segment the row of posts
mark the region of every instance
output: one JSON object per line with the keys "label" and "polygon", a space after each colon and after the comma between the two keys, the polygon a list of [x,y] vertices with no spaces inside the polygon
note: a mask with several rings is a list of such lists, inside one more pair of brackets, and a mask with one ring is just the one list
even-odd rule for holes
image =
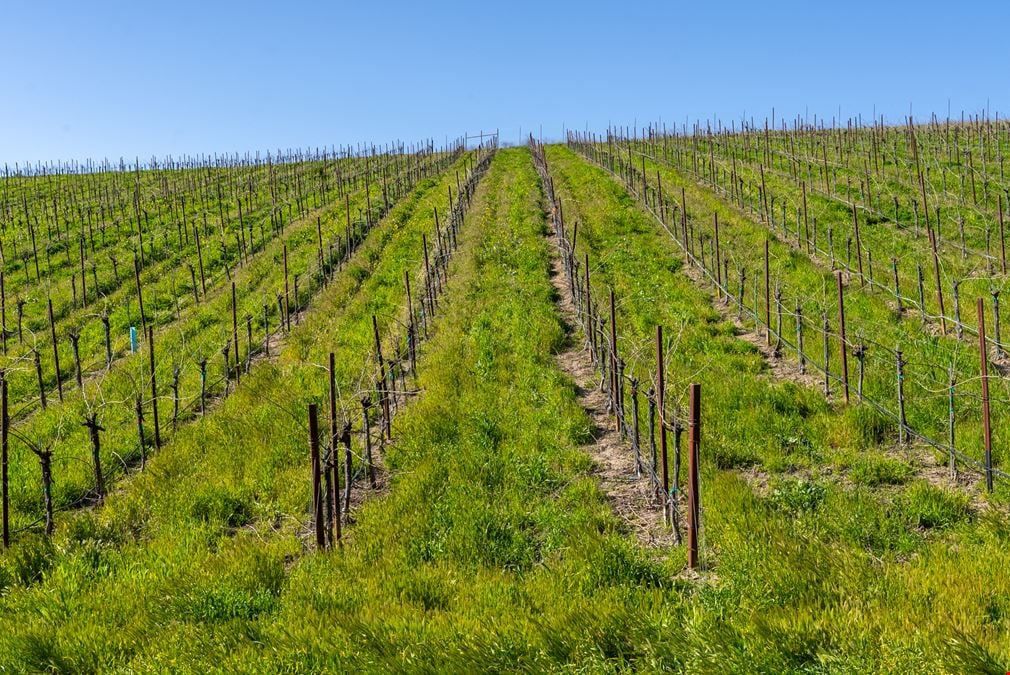
{"label": "row of posts", "polygon": [[[625,364],[619,355],[616,322],[616,299],[612,288],[609,293],[609,322],[602,318],[600,309],[592,298],[589,255],[584,256],[582,275],[575,256],[578,228],[576,222],[569,240],[560,199],[556,195],[542,145],[530,137],[530,146],[539,173],[552,206],[551,217],[569,286],[572,291],[575,308],[588,342],[591,358],[602,374],[607,395],[609,412],[614,415],[616,429],[623,439],[630,437],[637,478],[644,468],[650,471],[652,483],[663,503],[664,521],[673,528],[677,543],[683,542],[677,507],[680,488],[681,438],[684,428],[675,415],[671,422],[666,415],[666,384],[663,333],[662,326],[656,325],[656,387],[647,391],[649,440],[651,466],[644,463],[642,457],[639,415],[639,381],[625,376]],[[699,566],[700,493],[701,385],[693,382],[689,388],[687,419],[688,442],[687,509],[687,544],[688,564],[693,569]],[[674,432],[674,468],[672,480],[670,476],[667,431]],[[631,420],[629,423],[624,384],[627,379],[630,384]],[[609,336],[603,329],[609,323]]]}
{"label": "row of posts", "polygon": [[[913,434],[939,448],[947,446],[950,474],[956,476],[960,455],[955,449],[954,372],[951,367],[948,387],[949,401],[948,439],[945,444],[928,438],[912,429],[907,422],[905,391],[905,362],[900,347],[895,350],[897,413],[892,415],[897,423],[900,441],[905,444]],[[980,297],[977,301],[978,330],[982,395],[983,457],[980,467],[985,477],[988,490],[992,490],[995,471],[992,465],[991,448],[991,420],[988,390],[988,371],[985,324],[985,306]],[[684,203],[684,193],[682,189],[682,206],[673,205],[674,214],[679,210],[682,229],[680,242],[689,260],[709,277],[720,295],[725,294],[727,302],[734,300],[728,289],[728,271],[723,284],[722,266],[718,264],[718,223],[716,215],[712,262],[707,261],[703,247],[700,255],[696,255],[693,246],[694,236]],[[860,400],[869,400],[863,394],[864,365],[866,350],[865,345],[851,345],[846,334],[843,272],[836,271],[839,331],[840,381],[845,402],[850,403],[850,388],[848,358],[849,350],[859,361],[857,392]],[[764,315],[761,321],[755,297],[754,319],[765,327],[766,344],[779,357],[783,344],[781,287],[775,290],[775,306],[778,329],[773,329],[771,283],[769,271],[769,243],[766,239],[764,249]],[[826,396],[831,394],[829,325],[826,313],[823,318],[824,354],[824,391]],[[807,359],[804,350],[802,312],[797,303],[797,343],[795,347],[799,357],[801,371],[806,372]],[[1004,353],[999,340],[999,315],[998,292],[993,291],[997,356]],[[963,338],[959,301],[955,283],[955,320],[959,338]],[[744,307],[744,273],[741,269],[739,296],[735,300],[738,304],[741,320]],[[921,268],[919,274],[920,307],[924,306]],[[655,216],[662,221],[665,208],[651,209]],[[630,178],[624,177],[625,182],[636,192]],[[659,204],[663,204],[661,189],[656,198]],[[896,297],[901,297],[896,285]],[[728,257],[723,262],[728,267]],[[945,320],[941,308],[941,320]]]}
{"label": "row of posts", "polygon": [[[427,235],[422,233],[422,249],[425,273],[424,287],[416,309],[411,289],[409,272],[403,272],[407,302],[406,349],[392,360],[384,358],[377,316],[372,316],[373,339],[378,372],[375,384],[375,395],[381,415],[379,422],[379,445],[392,439],[392,415],[397,405],[397,374],[400,379],[400,394],[403,401],[412,393],[406,390],[405,375],[407,368],[417,379],[416,358],[417,346],[422,336],[417,328],[420,321],[423,338],[428,336],[429,322],[436,312],[439,296],[447,290],[449,262],[452,254],[458,247],[458,234],[477,184],[486,171],[496,150],[496,143],[492,142],[469,171],[468,177],[461,183],[457,172],[457,191],[455,196],[449,187],[449,220],[442,229],[437,207],[434,211],[435,231],[434,263],[429,249]],[[321,448],[319,440],[318,405],[313,403],[308,405],[310,462],[314,542],[318,551],[341,545],[341,509],[339,493],[339,447],[343,447],[344,488],[343,493],[343,520],[348,522],[354,476],[350,421],[338,424],[335,373],[335,353],[329,353],[329,390],[330,438],[327,448]],[[362,439],[364,447],[364,465],[371,489],[378,488],[372,444],[372,395],[366,394],[362,399]]]}

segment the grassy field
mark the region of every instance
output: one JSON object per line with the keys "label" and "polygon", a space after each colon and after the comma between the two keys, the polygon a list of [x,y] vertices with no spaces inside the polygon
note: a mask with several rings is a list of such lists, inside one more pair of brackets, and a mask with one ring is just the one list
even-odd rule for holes
{"label": "grassy field", "polygon": [[[975,463],[982,461],[981,393],[977,339],[972,333],[976,324],[975,299],[982,281],[965,275],[959,315],[964,326],[961,337],[949,318],[947,335],[942,336],[931,278],[926,282],[928,323],[907,297],[901,313],[891,292],[860,281],[853,246],[852,271],[846,275],[845,313],[851,390],[855,393],[858,365],[854,347],[864,348],[864,395],[890,413],[870,422],[897,435],[897,352],[900,348],[904,372],[906,426],[938,442],[938,458],[947,453],[949,442],[949,390],[951,372],[955,382],[956,450]],[[836,267],[827,256],[811,254],[803,243],[795,245],[795,222],[791,220],[785,236],[778,225],[763,221],[748,209],[742,209],[692,173],[647,156],[638,157],[630,166],[645,167],[645,182],[655,191],[661,179],[664,192],[680,202],[682,189],[697,237],[696,253],[710,260],[713,248],[715,216],[719,217],[721,253],[729,273],[724,284],[738,302],[740,271],[745,275],[743,320],[753,327],[755,314],[763,323],[767,307],[763,274],[765,242],[769,247],[769,275],[772,331],[778,330],[776,292],[782,293],[781,334],[786,343],[796,345],[798,316],[802,316],[807,345],[806,360],[824,367],[821,343],[822,320],[829,320],[829,369],[834,377],[830,387],[839,395],[841,362],[836,281],[831,274]],[[909,252],[932,260],[928,244],[886,223],[864,224],[860,233],[865,261],[871,243],[895,254],[908,271]],[[822,235],[826,224],[834,227],[836,232],[851,236],[851,213],[830,208],[817,197],[808,195],[808,208],[820,208]],[[1008,415],[1010,398],[1005,378],[990,379],[992,427]],[[947,273],[962,264],[959,252],[946,251],[940,258],[948,315],[955,316]],[[1008,443],[997,432],[992,447],[993,462],[998,468],[1007,462]],[[910,278],[904,277],[900,283],[902,294],[916,295],[916,273],[913,265]],[[988,295],[984,297],[990,336],[994,326]],[[1001,345],[989,343],[993,358],[1002,364]],[[994,276],[992,283],[997,291],[1003,278]],[[632,181],[640,188],[642,179],[639,172]],[[932,264],[923,268],[932,275]],[[792,348],[785,352],[795,359]],[[880,434],[871,428],[865,433]]]}
{"label": "grassy field", "polygon": [[[326,387],[324,364],[329,350],[340,354],[336,371],[342,414],[354,414],[354,397],[372,354],[372,314],[378,316],[380,331],[396,324],[406,270],[414,271],[421,254],[421,234],[433,230],[433,207],[446,208],[446,191],[456,180],[447,172],[434,179],[425,179],[372,230],[365,242],[295,326],[280,353],[256,366],[217,409],[185,426],[149,461],[144,472],[131,474],[124,487],[108,497],[102,509],[74,514],[52,542],[40,536],[24,537],[4,561],[7,591],[4,613],[18,629],[1,651],[16,657],[17,668],[89,670],[113,663],[124,663],[163,639],[185,645],[188,617],[200,621],[259,612],[281,588],[286,561],[301,550],[309,496],[303,411],[308,402],[323,400]],[[40,597],[59,588],[75,597],[65,605],[60,634],[54,634],[47,610],[28,620]],[[92,621],[115,598],[132,598],[103,624]],[[192,576],[192,570],[203,570],[203,579]],[[169,595],[176,599],[169,604],[160,601]]]}
{"label": "grassy field", "polygon": [[[156,290],[145,290],[156,346],[156,382],[160,384],[161,436],[170,437],[177,426],[198,417],[204,397],[209,403],[229,389],[248,361],[262,351],[268,330],[272,336],[280,331],[284,315],[295,315],[358,245],[384,210],[381,187],[361,185],[360,189],[349,188],[342,201],[312,211],[292,221],[229,272],[210,275],[210,267],[197,304],[189,295],[192,289],[178,289],[183,298],[177,311],[163,307],[159,315]],[[119,336],[112,363],[104,364],[82,378],[82,387],[67,382],[62,402],[51,391],[47,408],[40,410],[40,401],[25,389],[29,371],[13,353],[8,358],[7,374],[10,390],[12,416],[18,436],[52,452],[52,470],[57,486],[52,495],[56,508],[70,507],[93,499],[95,487],[88,430],[80,424],[93,414],[103,427],[101,457],[109,482],[142,457],[133,400],[141,398],[148,423],[145,446],[153,445],[153,418],[150,362],[147,339],[141,332],[139,353],[133,355],[123,341],[131,324],[140,331],[139,317],[129,318],[131,298],[111,295],[101,300],[113,308],[119,301],[120,321],[109,320],[114,334]],[[9,477],[13,528],[38,524],[42,499],[39,463],[24,443],[14,444]],[[97,349],[104,355],[100,322],[92,321],[89,328],[97,344],[81,344],[82,361]],[[369,212],[365,219],[344,220],[351,210]],[[333,266],[327,242],[335,244]],[[440,158],[441,166],[448,167],[451,155]],[[388,195],[394,202],[400,198],[399,190]],[[221,347],[229,346],[228,366]],[[69,329],[58,321],[58,334]],[[291,274],[285,274],[284,259]],[[174,415],[177,400],[180,415]]]}
{"label": "grassy field", "polygon": [[[732,336],[735,330],[710,307],[712,300],[684,275],[678,246],[603,170],[591,167],[566,148],[548,147],[555,188],[566,205],[566,218],[579,221],[580,254],[587,253],[600,290],[613,286],[619,301],[618,321],[629,366],[645,376],[655,366],[648,346],[655,321],[674,334],[666,365],[673,390],[683,394],[687,381],[702,381],[706,418],[703,445],[703,503],[709,505],[703,534],[711,552],[709,598],[691,611],[712,634],[699,629],[691,658],[679,663],[689,669],[828,670],[898,670],[927,662],[956,671],[975,668],[987,659],[986,646],[1003,654],[1006,647],[998,631],[987,631],[986,604],[1001,582],[984,571],[1005,531],[999,520],[974,513],[965,492],[924,482],[889,451],[890,438],[867,433],[866,408],[828,406],[817,390],[774,379],[754,347]],[[970,600],[944,582],[954,577],[988,589]],[[995,642],[975,641],[985,634]]]}
{"label": "grassy field", "polygon": [[[836,381],[826,397],[817,377],[799,377],[794,356],[771,357],[753,317],[764,315],[761,269],[768,240],[771,278],[807,317],[836,316],[832,261],[792,239],[803,174],[816,178],[818,150],[833,149],[831,134],[751,133],[704,145],[701,137],[658,135],[546,146],[546,169],[569,224],[579,223],[575,257],[589,262],[593,298],[614,294],[617,342],[628,376],[647,386],[656,381],[655,328],[663,325],[668,415],[682,416],[690,382],[703,385],[701,566],[691,570],[683,545],[643,542],[598,474],[600,430],[555,356],[569,349],[589,358],[580,329],[566,326],[551,275],[557,251],[549,231],[550,205],[529,149],[498,150],[469,203],[433,316],[426,310],[416,372],[393,420],[391,441],[362,427],[360,397],[378,394],[374,329],[386,355],[403,354],[402,338],[431,279],[425,258],[443,255],[449,206],[486,150],[334,158],[282,164],[292,216],[273,232],[276,181],[269,166],[139,171],[57,182],[68,195],[117,191],[121,226],[129,227],[129,186],[141,185],[159,219],[144,236],[158,244],[143,270],[145,306],[155,326],[158,383],[166,390],[176,363],[191,363],[179,380],[190,405],[201,380],[191,361],[205,354],[220,378],[205,414],[188,408],[172,430],[170,398],[162,398],[163,446],[135,465],[140,448],[130,401],[150,388],[145,351],[131,356],[119,337],[113,366],[98,365],[80,393],[67,370],[65,400],[41,408],[31,371],[11,375],[11,399],[28,412],[16,419],[11,468],[13,544],[0,558],[0,672],[677,671],[702,672],[1001,672],[1010,658],[1010,584],[998,561],[1009,540],[1003,483],[989,496],[975,479],[954,481],[945,474],[943,452],[900,443],[893,422],[856,397],[843,404]],[[980,459],[978,349],[971,336],[939,335],[938,317],[897,312],[893,295],[847,277],[849,335],[868,344],[865,396],[893,402],[896,372],[886,349],[900,344],[908,364],[908,426],[946,439],[948,365],[960,380],[957,447]],[[841,137],[825,192],[807,191],[809,213],[844,241],[858,194],[862,217],[893,195],[908,204],[918,183],[899,129]],[[316,551],[305,410],[313,402],[327,408],[327,358],[334,351],[339,419],[351,423],[356,495],[340,547]],[[152,290],[197,256],[195,236],[177,241],[177,196],[190,185],[204,213],[217,211],[212,175],[251,198],[242,218],[266,218],[245,261],[236,207],[198,231],[229,245],[204,293],[181,275],[175,290]],[[977,198],[932,174],[928,194],[946,210],[972,204],[964,251],[946,236],[937,254],[949,275],[979,278],[997,187],[977,188]],[[713,256],[715,214],[734,292],[738,271],[745,271],[744,311],[721,298],[640,196],[655,205],[660,183],[669,206],[686,198],[699,258]],[[245,314],[250,314],[256,346],[265,341],[263,311],[276,329],[285,310],[284,246],[288,265],[302,280],[290,331],[280,331],[247,370],[226,371],[220,345],[233,341],[231,282],[236,282],[239,348],[246,358]],[[931,270],[932,254],[922,235],[881,219],[862,227],[861,243],[900,257],[903,288],[914,294],[914,262]],[[79,423],[101,401],[107,464],[123,463],[102,503],[81,501],[93,488],[87,430]],[[52,536],[41,531],[38,462],[23,439],[53,450],[59,516]],[[21,202],[48,214],[41,178],[20,177],[4,186],[9,224]],[[992,387],[996,466],[1009,456],[999,430],[1010,411],[1000,360],[994,353]],[[768,194],[788,201],[786,228],[762,214],[756,192],[740,201],[736,186],[762,180]],[[137,321],[126,276],[107,292],[120,332]],[[944,156],[943,129],[922,130],[920,153],[956,175],[959,160]],[[27,257],[4,267],[16,294],[44,286]],[[52,288],[76,283],[54,220]],[[365,436],[375,441],[383,479],[374,490],[362,474]],[[69,297],[55,319],[60,336],[91,309]],[[819,333],[807,334],[811,365],[823,359]],[[105,360],[100,333],[87,341],[89,360]],[[127,253],[140,245],[138,231],[110,245]],[[874,167],[873,195],[851,188]],[[12,364],[22,362],[26,350],[10,334]],[[889,153],[900,162],[877,169],[872,158]],[[782,336],[795,336],[795,315],[787,311]],[[827,359],[837,369],[839,346],[832,337]],[[643,413],[637,430],[647,439],[651,423]],[[977,161],[995,186],[995,168]],[[408,310],[405,275],[414,293]]]}

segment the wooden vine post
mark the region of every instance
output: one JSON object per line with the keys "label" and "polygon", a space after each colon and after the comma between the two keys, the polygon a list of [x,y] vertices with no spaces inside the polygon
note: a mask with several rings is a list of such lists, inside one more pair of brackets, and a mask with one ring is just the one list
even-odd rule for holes
{"label": "wooden vine post", "polygon": [[325,548],[325,524],[323,514],[323,504],[320,475],[320,455],[318,435],[318,405],[313,403],[308,405],[310,458],[311,466],[313,514],[316,546],[319,551]]}
{"label": "wooden vine post", "polygon": [[153,332],[153,327],[149,327],[148,332],[149,362],[151,373],[152,416],[155,445],[156,450],[161,448],[161,442],[158,403],[158,397],[156,376],[155,355]]}
{"label": "wooden vine post", "polygon": [[769,247],[769,241],[766,239],[764,243],[764,284],[765,306],[765,321],[766,345],[771,347],[771,309],[770,286],[770,270]]}
{"label": "wooden vine post", "polygon": [[621,422],[619,392],[620,386],[618,368],[617,339],[616,328],[615,295],[611,287],[609,294],[610,326],[610,364],[611,400],[616,422],[616,431],[621,432]]}
{"label": "wooden vine post", "polygon": [[376,356],[379,368],[379,376],[378,380],[379,386],[378,393],[383,416],[383,428],[386,435],[387,439],[391,439],[391,425],[390,414],[389,393],[386,378],[386,373],[385,364],[381,349],[381,342],[377,325],[377,319],[375,315],[372,315],[373,331],[374,340],[376,351]]}
{"label": "wooden vine post", "polygon": [[408,347],[411,371],[416,379],[417,375],[416,360],[416,332],[409,275],[408,271],[404,269],[404,278],[407,301],[408,323]]}
{"label": "wooden vine post", "polygon": [[847,355],[847,345],[845,325],[844,302],[844,288],[841,270],[836,273],[838,296],[839,324],[840,335],[839,333],[842,380],[845,402],[847,405],[850,401]]}
{"label": "wooden vine post", "polygon": [[688,561],[690,568],[694,569],[698,568],[698,534],[700,522],[700,502],[699,457],[701,426],[701,385],[693,382],[690,386],[689,399],[689,439],[688,474]]}
{"label": "wooden vine post", "polygon": [[332,543],[333,537],[338,545],[342,545],[340,492],[338,451],[340,438],[337,426],[337,399],[335,369],[335,354],[330,351],[328,372],[329,380],[329,398],[330,430],[329,460],[326,467],[329,472],[330,496],[330,521],[329,526]]}
{"label": "wooden vine post", "polygon": [[238,335],[237,304],[236,284],[232,280],[231,287],[231,303],[232,325],[232,339],[234,352],[235,364],[234,369],[236,381],[240,383],[240,353]]}
{"label": "wooden vine post", "polygon": [[48,318],[50,327],[51,337],[53,348],[55,372],[59,397],[60,401],[63,402],[63,394],[62,379],[59,358],[58,346],[56,334],[56,330],[53,315],[53,307],[51,297],[48,300]]}
{"label": "wooden vine post", "polygon": [[135,278],[142,329],[146,333],[146,316],[144,310],[142,287],[140,273],[141,263],[135,255],[134,261]]}
{"label": "wooden vine post", "polygon": [[657,407],[658,411],[660,444],[660,457],[663,495],[664,511],[664,520],[667,524],[671,523],[671,506],[672,497],[670,487],[667,447],[667,430],[665,416],[665,384],[663,342],[663,327],[657,324],[655,337],[657,372]]}

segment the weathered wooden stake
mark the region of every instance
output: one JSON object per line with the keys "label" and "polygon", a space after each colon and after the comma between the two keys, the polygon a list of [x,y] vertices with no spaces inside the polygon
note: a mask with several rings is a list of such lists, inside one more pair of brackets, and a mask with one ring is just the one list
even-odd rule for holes
{"label": "weathered wooden stake", "polygon": [[927,220],[927,230],[929,235],[934,266],[934,274],[936,282],[937,293],[942,334],[946,336],[947,330],[945,313],[939,263],[939,256],[937,250],[936,237],[929,225]]}
{"label": "weathered wooden stake", "polygon": [[135,254],[134,259],[134,267],[139,309],[141,317],[142,330],[146,333],[146,316],[144,311],[142,287],[140,275],[141,264]]}
{"label": "weathered wooden stake", "polygon": [[388,439],[392,439],[391,432],[391,425],[388,389],[386,381],[386,370],[381,348],[381,342],[377,325],[377,319],[375,315],[372,316],[373,330],[373,334],[376,351],[376,356],[379,368],[378,388],[379,402],[382,408],[383,420],[383,428]]}
{"label": "weathered wooden stake", "polygon": [[985,333],[984,304],[980,297],[977,301],[978,330],[980,357],[980,368],[982,391],[982,408],[984,452],[984,463],[987,491],[992,492],[993,488],[993,473],[991,451],[990,409],[988,379],[988,363]]}
{"label": "weathered wooden stake", "polygon": [[58,346],[56,334],[55,323],[53,317],[53,307],[51,297],[48,300],[48,318],[50,329],[53,348],[55,370],[58,392],[60,401],[63,402],[63,391],[61,370],[59,360]]}
{"label": "weathered wooden stake", "polygon": [[284,280],[284,317],[283,317],[286,330],[290,333],[290,309],[289,286],[289,276],[288,261],[287,246],[285,242],[283,249],[283,265],[285,282]]}
{"label": "weathered wooden stake", "polygon": [[609,292],[610,326],[610,343],[609,347],[610,357],[610,369],[611,399],[613,410],[615,417],[616,431],[622,432],[621,424],[620,403],[618,398],[619,384],[620,386],[617,362],[618,362],[616,324],[615,299],[612,287]]}
{"label": "weathered wooden stake", "polygon": [[700,497],[699,493],[700,481],[699,455],[701,428],[701,385],[693,382],[690,386],[689,403],[689,417],[688,496],[688,563],[690,568],[694,569],[698,568],[698,534],[700,523]]}
{"label": "weathered wooden stake", "polygon": [[770,283],[769,243],[767,238],[764,243],[764,282],[765,304],[765,310],[766,342],[767,346],[771,346],[771,306]]}
{"label": "weathered wooden stake", "polygon": [[232,325],[233,331],[232,340],[234,349],[235,361],[234,371],[237,382],[240,382],[241,373],[240,360],[240,353],[237,329],[238,324],[237,319],[237,299],[236,284],[232,280],[231,287],[231,303]]}
{"label": "weathered wooden stake", "polygon": [[897,383],[897,393],[899,425],[899,443],[903,445],[907,442],[907,427],[905,411],[904,380],[904,366],[906,365],[902,355],[902,351],[899,346],[895,351],[896,357]]}
{"label": "weathered wooden stake", "polygon": [[664,521],[670,525],[670,512],[672,497],[670,490],[670,485],[667,450],[667,432],[665,416],[665,374],[663,344],[663,331],[661,325],[657,325],[655,336],[657,372],[657,406],[659,422],[660,452],[664,510]]}
{"label": "weathered wooden stake", "polygon": [[411,371],[416,380],[417,376],[416,359],[416,332],[409,275],[408,271],[404,269],[404,278],[407,301],[408,323],[408,347]]}
{"label": "weathered wooden stake", "polygon": [[844,390],[844,397],[847,405],[850,401],[847,358],[847,345],[845,327],[844,302],[844,291],[841,270],[836,273],[838,296],[838,303],[840,330],[840,348],[842,372],[842,382]]}
{"label": "weathered wooden stake", "polygon": [[318,434],[318,405],[313,403],[308,405],[310,454],[312,485],[312,496],[315,538],[317,551],[325,548],[325,525],[323,513],[323,499],[321,486],[320,461],[320,454]]}
{"label": "weathered wooden stake", "polygon": [[335,354],[330,351],[328,364],[329,396],[330,436],[328,472],[330,476],[331,495],[330,502],[330,521],[329,526],[331,542],[335,539],[338,545],[342,545],[340,492],[338,450],[339,452],[339,433],[337,425],[337,398],[335,368]]}
{"label": "weathered wooden stake", "polygon": [[155,355],[153,333],[153,327],[148,328],[148,340],[151,377],[152,410],[153,416],[153,425],[155,444],[155,449],[160,449],[161,445],[158,405],[158,396],[156,378],[156,372]]}

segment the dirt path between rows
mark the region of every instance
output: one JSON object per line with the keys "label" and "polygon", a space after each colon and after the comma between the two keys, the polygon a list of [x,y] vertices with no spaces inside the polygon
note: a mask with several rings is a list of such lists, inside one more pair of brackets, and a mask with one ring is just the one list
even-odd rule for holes
{"label": "dirt path between rows", "polygon": [[654,493],[646,475],[636,478],[635,461],[631,447],[623,441],[616,429],[614,419],[607,413],[607,397],[600,387],[600,379],[595,370],[585,341],[578,337],[579,331],[573,295],[566,282],[562,262],[553,247],[555,233],[549,223],[548,236],[552,244],[551,269],[551,281],[558,294],[558,305],[566,330],[567,337],[564,349],[555,355],[557,366],[574,380],[578,402],[589,415],[593,428],[592,440],[584,447],[594,461],[593,473],[615,513],[643,546],[654,549],[671,546],[674,542],[673,530],[664,524],[662,505]]}

